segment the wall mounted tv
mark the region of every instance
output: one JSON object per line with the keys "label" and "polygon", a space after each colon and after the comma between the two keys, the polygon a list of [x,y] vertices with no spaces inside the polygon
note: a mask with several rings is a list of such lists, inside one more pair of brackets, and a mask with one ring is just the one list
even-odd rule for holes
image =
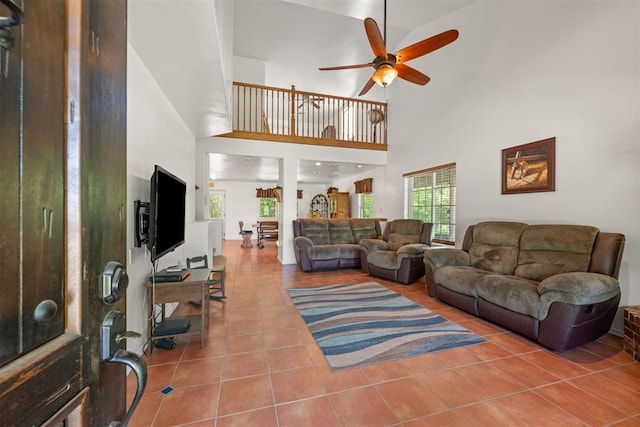
{"label": "wall mounted tv", "polygon": [[151,254],[151,262],[174,250],[185,242],[185,215],[186,183],[171,173],[156,164],[151,179],[149,213],[149,229],[147,245]]}

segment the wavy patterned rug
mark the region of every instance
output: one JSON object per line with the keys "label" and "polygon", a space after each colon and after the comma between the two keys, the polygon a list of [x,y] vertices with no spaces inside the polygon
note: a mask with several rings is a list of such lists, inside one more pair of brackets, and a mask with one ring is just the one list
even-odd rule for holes
{"label": "wavy patterned rug", "polygon": [[375,282],[288,289],[290,296],[332,369],[336,371],[413,356],[429,352],[459,347],[484,342],[483,338],[440,316],[430,310]]}

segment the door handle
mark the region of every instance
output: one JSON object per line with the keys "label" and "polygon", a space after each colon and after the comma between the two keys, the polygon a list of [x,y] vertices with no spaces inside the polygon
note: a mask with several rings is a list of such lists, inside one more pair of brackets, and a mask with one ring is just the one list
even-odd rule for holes
{"label": "door handle", "polygon": [[119,426],[126,427],[130,420],[143,395],[147,381],[147,366],[144,360],[140,358],[137,354],[124,350],[118,349],[112,357],[106,362],[113,363],[120,363],[126,365],[135,373],[137,380],[137,386],[134,398],[130,407],[127,411],[122,421],[112,421],[108,427],[115,427]]}
{"label": "door handle", "polygon": [[134,331],[126,331],[126,320],[123,314],[117,310],[111,310],[105,317],[102,324],[101,337],[101,360],[110,363],[118,363],[123,364],[128,367],[135,373],[137,381],[137,389],[132,403],[125,415],[122,421],[112,421],[108,427],[127,426],[137,406],[141,399],[145,389],[147,381],[147,367],[145,361],[136,354],[125,350],[122,346],[124,341],[129,338],[138,338],[142,335]]}

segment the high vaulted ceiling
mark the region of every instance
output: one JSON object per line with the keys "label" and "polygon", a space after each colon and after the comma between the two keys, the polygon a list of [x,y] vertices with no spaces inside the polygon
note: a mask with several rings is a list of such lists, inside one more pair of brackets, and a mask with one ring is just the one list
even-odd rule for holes
{"label": "high vaulted ceiling", "polygon": [[[340,71],[318,71],[320,67],[367,63],[375,58],[367,41],[363,23],[365,16],[374,18],[384,33],[384,0],[232,0],[129,0],[129,41],[181,118],[197,139],[230,131],[229,105],[226,101],[229,82],[237,77],[225,75],[230,66],[231,55],[224,56],[226,45],[231,44],[232,55],[263,61],[265,70],[264,85],[285,88],[295,85],[300,90],[349,97],[356,96],[373,71],[369,68]],[[406,39],[413,43],[435,34],[419,31],[424,26],[477,0],[387,0],[387,51],[392,52],[404,47]],[[365,97],[374,100],[385,100],[385,89],[374,87]],[[264,168],[254,168],[257,177],[273,174],[272,162],[264,162]],[[353,164],[337,164],[339,169],[350,170]],[[420,58],[411,63],[420,69]],[[232,26],[225,19],[232,15]],[[233,26],[231,43],[228,33]],[[311,171],[306,177],[313,178]]]}
{"label": "high vaulted ceiling", "polygon": [[[364,28],[364,18],[371,17],[378,23],[380,30],[384,35],[384,0],[234,0],[234,55],[263,60],[266,64],[265,85],[288,88],[293,84],[300,90],[349,97],[356,96],[373,72],[372,68],[338,71],[318,71],[319,67],[359,64],[371,62],[375,57],[369,45]],[[471,3],[475,0],[387,0],[387,51],[393,52],[406,46],[401,42],[411,33],[453,11]],[[375,87],[366,97],[371,99],[384,100],[384,89]],[[416,36],[412,43],[434,35],[425,32]]]}

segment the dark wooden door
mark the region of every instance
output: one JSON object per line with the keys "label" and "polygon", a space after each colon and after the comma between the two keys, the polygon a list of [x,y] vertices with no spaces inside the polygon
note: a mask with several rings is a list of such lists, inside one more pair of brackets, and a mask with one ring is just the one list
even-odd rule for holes
{"label": "dark wooden door", "polygon": [[[3,425],[37,425],[68,420],[70,424],[104,426],[123,417],[125,409],[125,367],[100,360],[100,325],[110,309],[126,312],[124,299],[112,304],[105,303],[101,297],[101,274],[109,260],[125,264],[126,198],[126,0],[0,0],[0,25],[7,22],[15,5],[22,11],[22,22],[10,30],[0,29],[5,41],[0,51],[0,174],[0,381],[0,412]],[[5,42],[9,33],[12,43]]]}

